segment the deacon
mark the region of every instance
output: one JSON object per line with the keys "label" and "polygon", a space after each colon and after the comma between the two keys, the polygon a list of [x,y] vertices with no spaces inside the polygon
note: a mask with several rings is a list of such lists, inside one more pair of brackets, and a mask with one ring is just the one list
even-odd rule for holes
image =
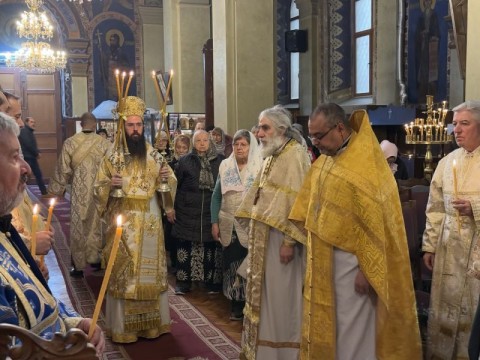
{"label": "deacon", "polygon": [[[115,218],[120,214],[126,219],[123,225],[124,230],[120,243],[106,295],[106,310],[107,332],[114,342],[129,343],[137,341],[138,337],[152,339],[170,331],[170,319],[167,292],[167,270],[161,209],[162,205],[167,212],[172,210],[172,204],[162,204],[155,191],[167,180],[171,190],[170,196],[173,200],[176,187],[176,178],[160,153],[145,141],[143,115],[145,111],[145,103],[138,97],[129,96],[124,99],[124,108],[119,111],[119,116],[124,119],[125,137],[127,148],[112,148],[103,160],[95,181],[95,199],[100,213],[107,224],[106,243],[103,254],[105,265],[109,260],[116,227]],[[123,197],[110,196],[111,190],[119,187],[123,190]],[[122,139],[118,139],[118,144],[123,144]],[[119,157],[123,160],[118,164]]]}
{"label": "deacon", "polygon": [[73,267],[69,273],[73,276],[81,276],[87,263],[96,266],[100,263],[102,247],[102,236],[99,216],[93,200],[93,186],[100,163],[111,145],[109,141],[96,134],[96,117],[90,113],[84,113],[81,117],[82,132],[76,134],[65,141],[56,166],[55,171],[49,183],[48,192],[58,196],[63,196],[66,190],[67,185],[71,185],[70,246],[72,257]]}

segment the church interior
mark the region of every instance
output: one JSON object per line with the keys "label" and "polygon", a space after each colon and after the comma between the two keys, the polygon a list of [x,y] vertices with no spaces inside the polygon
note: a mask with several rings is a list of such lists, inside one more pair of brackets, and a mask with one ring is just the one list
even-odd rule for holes
{"label": "church interior", "polygon": [[[408,179],[398,181],[408,241],[420,326],[427,327],[430,273],[423,265],[420,253],[429,183],[438,161],[455,148],[451,109],[467,100],[480,99],[480,68],[476,62],[480,54],[480,22],[473,16],[480,13],[480,1],[469,0],[138,0],[0,0],[0,84],[3,90],[20,97],[23,117],[34,117],[36,121],[35,135],[42,155],[39,161],[46,183],[52,175],[64,141],[81,130],[79,118],[84,112],[92,111],[99,121],[98,128],[105,128],[111,137],[117,126],[113,110],[118,99],[118,80],[129,82],[128,94],[143,98],[146,104],[145,127],[147,138],[153,143],[160,127],[168,126],[171,134],[177,131],[190,135],[198,121],[217,127],[232,135],[239,129],[250,129],[258,123],[258,115],[264,109],[280,103],[292,113],[293,122],[301,124],[306,134],[309,116],[318,104],[332,102],[339,104],[348,113],[365,108],[379,142],[388,140],[396,145],[408,171]],[[169,299],[179,315],[183,306],[189,308],[198,321],[204,321],[223,334],[219,338],[224,346],[197,355],[210,359],[235,359],[238,354],[242,329],[241,322],[228,320],[228,302],[219,295],[211,296],[204,290],[181,298],[172,294]],[[92,294],[98,291],[101,278],[94,270],[85,272],[88,282],[68,275],[68,249],[66,245],[48,256],[52,284],[67,301],[72,291],[76,293],[74,303],[86,312],[92,312]],[[159,347],[152,342],[143,341],[126,350],[113,344],[108,345],[105,359],[169,359],[175,354],[153,356]],[[22,35],[18,22],[31,9],[45,14],[53,30],[51,38],[39,32],[34,39]],[[27,43],[45,42],[54,51],[47,60],[19,52]],[[32,191],[48,208],[48,204],[31,181]],[[168,121],[164,121],[160,111],[164,103]],[[59,234],[62,229],[61,217],[57,224]],[[197,357],[187,352],[183,359]]]}

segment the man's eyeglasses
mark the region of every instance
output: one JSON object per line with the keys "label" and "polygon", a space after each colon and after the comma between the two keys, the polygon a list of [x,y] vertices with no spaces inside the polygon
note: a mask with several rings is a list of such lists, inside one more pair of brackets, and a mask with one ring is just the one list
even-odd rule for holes
{"label": "man's eyeglasses", "polygon": [[338,126],[338,123],[336,124],[323,134],[314,134],[309,136],[309,139],[312,141],[317,140],[315,141],[320,141],[326,136],[327,136],[330,131],[334,129]]}

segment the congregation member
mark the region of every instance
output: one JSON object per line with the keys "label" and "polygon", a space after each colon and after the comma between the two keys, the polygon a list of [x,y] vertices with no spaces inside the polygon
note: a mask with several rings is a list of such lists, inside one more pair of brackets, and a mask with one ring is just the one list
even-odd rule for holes
{"label": "congregation member", "polygon": [[[20,156],[20,145],[17,137],[19,133],[19,127],[12,118],[0,112],[0,166],[2,170],[0,174],[0,191],[2,195],[0,199],[0,251],[6,260],[0,268],[0,316],[3,323],[10,323],[30,330],[35,334],[50,340],[55,332],[65,333],[72,328],[78,328],[88,334],[92,319],[84,318],[60,302],[53,296],[44,278],[29,251],[10,222],[11,218],[10,212],[22,201],[27,180],[31,170],[28,165]],[[97,325],[90,341],[96,348],[98,355],[103,352],[105,345],[105,340],[101,329]]]}
{"label": "congregation member", "polygon": [[300,359],[350,360],[363,359],[422,359],[422,354],[407,243],[397,187],[371,126],[366,111],[356,111],[348,121],[342,108],[335,103],[318,105],[309,118],[309,135],[316,139],[321,155],[313,165],[303,184],[290,214],[290,219],[307,230],[307,265],[304,292],[302,338]]}
{"label": "congregation member", "polygon": [[209,138],[209,134],[203,130],[197,130],[193,136],[193,148],[191,152],[180,158],[175,168],[178,185],[174,212],[166,213],[173,225],[171,234],[177,243],[177,266],[175,294],[182,295],[191,291],[193,281],[202,282],[210,293],[218,293],[222,286],[222,267],[221,260],[222,250],[220,244],[213,239],[211,229],[211,199],[220,164],[224,157],[217,153]]}
{"label": "congregation member", "polygon": [[226,158],[228,158],[232,152],[233,151],[232,142],[232,137],[228,135],[219,127],[214,127],[211,132],[211,136],[215,146],[217,153],[222,155]]}
{"label": "congregation member", "polygon": [[304,233],[288,220],[288,215],[310,165],[310,159],[302,143],[302,137],[291,125],[291,114],[282,106],[276,106],[260,112],[258,134],[261,144],[262,157],[265,159],[255,181],[247,192],[239,208],[235,214],[242,226],[249,223],[248,234],[248,259],[242,343],[241,359],[256,360],[270,359],[285,360],[298,359],[301,336],[303,275],[304,271],[304,246],[306,239]]}
{"label": "congregation member", "polygon": [[40,153],[34,133],[36,126],[36,120],[30,116],[25,119],[25,125],[20,132],[19,139],[21,146],[23,155],[25,160],[29,165],[35,178],[42,195],[47,195],[47,191],[46,187],[44,183],[43,177],[38,161],[40,157]]}
{"label": "congregation member", "polygon": [[398,155],[398,149],[396,145],[387,140],[383,140],[380,144],[380,146],[384,154],[385,160],[386,160],[393,175],[396,180],[407,180],[409,177],[407,168],[405,164],[402,159]]}
{"label": "congregation member", "polygon": [[[106,295],[106,317],[107,333],[114,342],[123,343],[136,342],[139,337],[152,339],[170,331],[170,317],[167,293],[167,271],[161,208],[162,204],[156,193],[164,180],[168,182],[173,200],[176,187],[176,180],[172,170],[168,166],[163,166],[164,157],[145,140],[143,117],[145,110],[145,102],[138,97],[127,96],[124,103],[125,107],[121,112],[125,120],[124,126],[127,149],[110,149],[101,163],[94,186],[96,204],[101,215],[106,224],[106,243],[103,253],[103,263],[107,264],[114,240],[117,215],[122,214],[124,221],[123,232]],[[121,169],[116,166],[118,151],[128,150],[129,155],[124,155],[124,165]],[[109,196],[113,188],[121,188],[124,193],[123,197]]]}
{"label": "congregation member", "polygon": [[[182,134],[178,134],[174,139],[173,144],[173,155],[168,163],[168,164],[174,171],[180,158],[190,152],[191,148],[191,138],[187,136]],[[163,222],[165,237],[165,245],[168,255],[170,259],[170,264],[171,272],[176,273],[177,255],[177,244],[175,238],[171,235],[172,229],[172,223],[170,222],[165,213],[164,218],[164,224]]]}
{"label": "congregation member", "polygon": [[167,162],[170,162],[172,157],[172,151],[169,146],[169,139],[166,131],[160,129],[155,140],[154,148],[155,148],[166,158]]}
{"label": "congregation member", "polygon": [[222,244],[223,250],[223,293],[231,302],[231,311],[230,320],[238,321],[243,319],[243,310],[245,303],[245,279],[237,274],[238,269],[246,258],[248,245],[248,233],[241,228],[234,216],[235,212],[241,203],[243,196],[253,183],[262,165],[262,160],[260,149],[255,136],[247,130],[238,130],[233,138],[233,153],[220,164],[219,172],[212,198],[211,209],[212,235],[214,239]]}
{"label": "congregation member", "polygon": [[475,246],[480,239],[478,230],[480,218],[480,182],[478,181],[480,172],[480,101],[468,101],[453,108],[453,131],[458,148],[440,160],[434,173],[432,179],[426,213],[427,217],[426,228],[423,237],[424,262],[428,269],[433,270],[428,324],[427,359],[459,359],[468,357],[468,341],[480,293],[480,281],[467,275]]}
{"label": "congregation member", "polygon": [[[31,249],[31,243],[33,219],[33,205],[31,196],[29,191],[26,187],[23,198],[19,205],[14,208],[11,213],[12,217],[12,224],[16,229],[28,249]],[[46,255],[52,248],[54,240],[54,228],[45,229],[44,218],[38,215],[36,237],[36,255]],[[22,110],[19,96],[6,92],[4,93],[9,104],[6,114],[12,117],[21,129],[24,125],[22,114]],[[35,256],[36,261],[45,279],[49,281],[49,271],[46,263],[41,261]],[[23,155],[20,151],[20,155],[23,159]]]}
{"label": "congregation member", "polygon": [[12,116],[21,129],[25,126],[24,123],[22,116],[22,110],[20,97],[8,92],[4,92],[4,94],[9,104],[8,115]]}
{"label": "congregation member", "polygon": [[101,161],[111,146],[110,142],[96,133],[97,120],[93,114],[86,112],[80,118],[82,131],[65,140],[52,177],[49,184],[48,192],[57,196],[64,196],[68,185],[71,185],[70,228],[70,248],[73,266],[69,274],[73,276],[82,276],[85,265],[90,264],[98,268],[100,264],[103,242],[100,219],[94,203],[93,190],[94,181]]}
{"label": "congregation member", "polygon": [[8,109],[9,109],[9,103],[7,99],[1,86],[0,84],[0,112],[7,113]]}

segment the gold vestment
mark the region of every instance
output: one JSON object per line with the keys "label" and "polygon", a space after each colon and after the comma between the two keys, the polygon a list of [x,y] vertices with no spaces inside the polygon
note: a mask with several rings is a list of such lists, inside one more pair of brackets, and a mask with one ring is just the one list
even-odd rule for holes
{"label": "gold vestment", "polygon": [[304,296],[301,359],[335,360],[336,347],[344,345],[336,343],[336,312],[333,276],[333,253],[334,247],[353,254],[358,258],[359,266],[378,296],[376,311],[376,359],[421,359],[422,354],[407,243],[397,186],[369,123],[368,115],[363,110],[352,114],[350,125],[354,131],[346,149],[334,157],[322,156],[314,162],[290,214],[290,219],[297,221],[308,231],[307,244],[307,267]]}

